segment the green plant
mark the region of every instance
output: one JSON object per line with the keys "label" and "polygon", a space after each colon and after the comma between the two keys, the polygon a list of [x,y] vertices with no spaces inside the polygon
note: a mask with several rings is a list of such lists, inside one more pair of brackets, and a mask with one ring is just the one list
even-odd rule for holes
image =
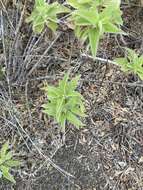
{"label": "green plant", "polygon": [[[103,36],[104,33],[123,33],[120,28],[120,26],[123,22],[121,17],[122,13],[120,9],[120,0],[67,0],[67,4],[74,8],[71,12],[69,19],[73,24],[73,28],[76,36],[84,42],[87,42],[93,56],[94,58],[96,55],[99,42],[99,41]],[[25,20],[28,22],[32,22],[33,26],[33,31],[36,33],[41,33],[45,25],[49,27],[51,30],[55,32],[58,26],[59,21],[57,17],[57,14],[70,12],[69,9],[62,5],[57,2],[52,3],[50,4],[45,2],[45,0],[36,0],[35,3],[34,9],[30,16]]]}
{"label": "green plant", "polygon": [[78,128],[83,126],[83,124],[79,119],[78,117],[85,117],[85,109],[83,101],[84,99],[82,95],[78,92],[76,90],[79,78],[81,77],[79,76],[76,77],[70,81],[69,80],[69,74],[66,74],[63,79],[63,80],[60,81],[58,86],[56,87],[51,86],[47,85],[44,89],[46,92],[48,98],[48,102],[42,106],[44,108],[43,112],[49,115],[54,117],[59,124],[60,124],[63,129],[63,131],[65,130],[65,126],[67,121],[71,123],[77,127]]}
{"label": "green plant", "polygon": [[7,141],[2,147],[0,153],[0,177],[3,177],[12,182],[15,183],[14,177],[10,174],[9,169],[10,171],[12,167],[19,166],[20,164],[20,162],[16,160],[13,160],[12,157],[12,152],[8,151],[9,147],[9,143]]}
{"label": "green plant", "polygon": [[122,68],[120,69],[126,72],[131,72],[139,76],[141,80],[142,79],[143,81],[143,55],[141,56],[138,55],[135,51],[128,48],[126,48],[127,52],[127,56],[125,57],[117,58],[116,57],[115,62]]}
{"label": "green plant", "polygon": [[68,4],[73,7],[77,9],[83,8],[87,8],[85,9],[92,7],[96,7],[98,6],[103,7],[108,6],[108,5],[116,2],[116,5],[119,6],[120,4],[120,0],[67,0]]}
{"label": "green plant", "polygon": [[120,28],[120,24],[121,26],[123,22],[121,17],[122,13],[120,9],[120,1],[118,0],[117,1],[113,0],[105,0],[107,1],[99,0],[96,1],[92,0],[67,0],[68,4],[72,6],[75,10],[72,13],[71,17],[69,18],[70,22],[72,22],[74,27],[75,35],[84,42],[88,42],[90,48],[93,56],[94,57],[96,56],[98,45],[100,40],[104,33],[123,33],[121,29]]}
{"label": "green plant", "polygon": [[36,33],[41,33],[44,28],[45,25],[51,29],[51,30],[55,32],[58,26],[58,21],[57,14],[68,12],[69,12],[69,9],[62,5],[57,2],[56,2],[49,4],[44,1],[46,0],[35,0],[35,4],[33,12],[31,14],[26,20],[27,23],[32,22],[33,26],[33,31]]}

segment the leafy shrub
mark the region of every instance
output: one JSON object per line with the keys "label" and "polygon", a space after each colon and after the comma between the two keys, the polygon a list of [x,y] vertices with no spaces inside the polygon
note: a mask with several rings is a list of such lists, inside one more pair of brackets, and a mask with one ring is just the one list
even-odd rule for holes
{"label": "leafy shrub", "polygon": [[34,9],[32,13],[26,20],[28,23],[31,22],[32,22],[33,26],[33,31],[36,33],[41,33],[44,28],[45,25],[51,29],[51,30],[55,32],[58,26],[58,21],[57,14],[63,13],[65,12],[69,12],[69,10],[68,9],[57,2],[55,2],[51,4],[46,3],[45,0],[35,0],[35,4]]}
{"label": "leafy shrub", "polygon": [[13,160],[12,157],[12,152],[8,151],[9,145],[9,144],[7,141],[2,147],[0,153],[0,177],[3,177],[12,182],[15,183],[14,177],[10,174],[9,170],[13,167],[21,165],[20,164],[20,162],[16,160]]}
{"label": "leafy shrub", "polygon": [[[67,4],[74,8],[71,12],[69,19],[73,24],[73,28],[75,32],[75,35],[84,42],[88,42],[90,48],[93,56],[95,57],[97,52],[99,41],[102,37],[104,33],[122,33],[120,26],[123,22],[121,17],[122,13],[120,9],[120,0],[96,0],[98,1],[92,0],[67,0]],[[32,22],[33,26],[33,31],[36,33],[41,33],[45,25],[49,27],[52,31],[56,31],[58,25],[58,21],[57,14],[69,12],[69,9],[62,5],[57,2],[56,2],[49,4],[47,3],[43,0],[36,0],[34,9],[30,17],[28,19],[27,17],[27,22]]]}
{"label": "leafy shrub", "polygon": [[79,92],[76,91],[77,86],[80,76],[75,77],[75,78],[70,81],[69,80],[69,74],[66,74],[63,79],[63,80],[60,81],[58,87],[55,87],[47,85],[44,89],[46,93],[48,98],[48,102],[47,103],[43,105],[44,110],[43,112],[55,118],[58,123],[60,124],[64,131],[66,123],[67,120],[78,128],[83,126],[83,123],[77,118],[80,117],[85,117],[85,109],[83,101],[84,100],[82,96]]}
{"label": "leafy shrub", "polygon": [[104,33],[123,33],[120,28],[120,24],[121,26],[123,24],[122,19],[121,17],[122,13],[120,9],[120,1],[110,0],[102,1],[104,0],[93,1],[95,0],[67,0],[68,4],[72,6],[72,7],[76,10],[72,12],[72,16],[70,17],[70,21],[72,21],[74,26],[75,35],[80,39],[84,41],[88,41],[92,54],[95,58],[96,55],[99,42]]}
{"label": "leafy shrub", "polygon": [[127,57],[116,58],[115,61],[121,68],[121,70],[125,71],[126,72],[131,72],[139,76],[141,80],[142,79],[143,81],[143,55],[141,56],[138,55],[135,51],[128,48],[126,48],[127,52]]}

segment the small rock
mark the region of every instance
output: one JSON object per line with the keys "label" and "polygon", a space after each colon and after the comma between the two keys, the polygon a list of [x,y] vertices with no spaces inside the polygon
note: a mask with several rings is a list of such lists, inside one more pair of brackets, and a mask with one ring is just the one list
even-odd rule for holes
{"label": "small rock", "polygon": [[121,162],[123,161],[117,163],[123,168],[128,164],[125,162]]}
{"label": "small rock", "polygon": [[143,156],[141,156],[138,162],[139,163],[143,163]]}

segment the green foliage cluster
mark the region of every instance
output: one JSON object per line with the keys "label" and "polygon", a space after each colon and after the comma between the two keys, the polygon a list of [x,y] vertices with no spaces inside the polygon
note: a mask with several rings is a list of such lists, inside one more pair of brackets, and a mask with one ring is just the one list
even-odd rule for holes
{"label": "green foliage cluster", "polygon": [[[65,2],[64,5],[59,4],[57,1],[53,3],[48,3],[44,0],[35,0],[35,5],[34,9],[29,18],[27,18],[27,22],[32,22],[33,26],[33,31],[37,33],[41,33],[45,25],[55,32],[58,26],[59,22],[58,14],[63,13],[70,13],[65,17],[67,22],[67,23],[71,24],[76,36],[84,42],[82,43],[87,43],[91,51],[93,57],[96,57],[98,47],[100,39],[104,36],[105,33],[124,34],[120,27],[123,23],[122,18],[122,12],[120,8],[121,0],[66,0],[66,4]],[[77,118],[80,116],[85,116],[85,110],[83,102],[83,97],[76,91],[77,83],[79,79],[79,76],[69,82],[69,77],[67,73],[62,81],[61,80],[58,87],[48,86],[44,88],[48,97],[48,103],[43,105],[45,113],[49,115],[54,117],[59,124],[64,128],[67,121],[73,124],[78,128],[83,125],[81,121]],[[138,75],[143,80],[143,69],[142,65],[143,58],[136,55],[134,51],[128,49],[128,56],[125,58],[121,58],[115,59],[116,63],[120,65],[122,70],[126,71],[130,71]]]}
{"label": "green foliage cluster", "polygon": [[0,153],[0,178],[3,177],[12,182],[15,183],[14,177],[10,174],[10,169],[13,167],[19,166],[20,164],[20,162],[16,160],[13,160],[12,157],[13,157],[12,152],[8,151],[9,147],[9,143],[7,141],[2,147]]}
{"label": "green foliage cluster", "polygon": [[[47,3],[46,0],[35,0],[35,5],[32,13],[26,20],[27,23],[31,22],[33,27],[33,31],[38,34],[42,32],[45,26],[49,28],[54,32],[57,30],[59,22],[59,14],[64,13],[69,13],[67,16],[67,22],[71,22],[76,36],[85,43],[87,43],[94,58],[96,57],[98,47],[100,40],[104,35],[106,33],[120,34],[124,34],[120,27],[123,23],[122,18],[122,12],[120,8],[121,0],[67,0],[65,5],[62,5],[56,1],[52,3]],[[78,129],[84,125],[80,119],[83,117],[86,117],[85,111],[84,100],[83,96],[77,91],[78,82],[81,76],[77,76],[71,80],[69,80],[69,73],[64,75],[64,77],[59,83],[58,87],[47,85],[43,88],[45,91],[48,99],[47,103],[43,104],[43,112],[54,118],[61,126],[63,132],[65,132],[66,123],[70,123]],[[134,51],[130,49],[126,48],[127,52],[127,57],[116,58],[115,61],[121,68],[124,72],[131,72],[139,76],[143,81],[143,56],[140,56]],[[2,147],[0,151],[0,178],[3,177],[12,182],[15,183],[15,178],[11,175],[10,171],[12,168],[20,165],[20,162],[16,160],[13,160],[13,156],[11,151],[8,151],[9,147],[9,142],[6,142]],[[4,72],[4,68],[0,67],[0,81],[3,76]],[[71,7],[67,8],[66,6]]]}
{"label": "green foliage cluster", "polygon": [[99,42],[104,33],[123,33],[120,28],[120,26],[123,22],[121,17],[122,13],[120,9],[120,0],[85,0],[67,0],[67,5],[69,5],[73,8],[70,10],[64,6],[56,2],[49,4],[47,3],[43,0],[36,0],[34,9],[30,17],[28,19],[27,17],[27,22],[32,22],[33,26],[33,32],[40,33],[43,29],[46,24],[52,31],[56,31],[58,25],[58,21],[57,14],[70,12],[68,19],[68,21],[72,22],[75,33],[76,36],[84,42],[88,42],[88,44],[91,50],[93,56],[96,57],[97,50]]}
{"label": "green foliage cluster", "polygon": [[35,4],[34,9],[31,15],[26,19],[27,23],[32,22],[33,26],[33,31],[36,33],[41,33],[44,28],[45,25],[50,28],[53,32],[55,32],[58,26],[58,20],[57,15],[64,12],[64,13],[69,12],[69,9],[62,5],[57,2],[55,2],[51,4],[46,3],[45,0],[35,0]]}
{"label": "green foliage cluster", "polygon": [[80,76],[78,76],[69,81],[69,74],[66,74],[63,79],[63,80],[60,81],[58,86],[56,87],[47,85],[44,89],[46,93],[48,98],[48,102],[47,103],[43,105],[44,111],[44,113],[54,117],[59,124],[60,124],[64,131],[66,123],[66,121],[67,121],[74,125],[78,128],[83,126],[83,124],[79,119],[79,117],[85,117],[85,109],[83,101],[84,100],[81,94],[78,92],[76,90]]}
{"label": "green foliage cluster", "polygon": [[127,56],[125,57],[117,58],[116,57],[115,62],[122,68],[120,69],[126,72],[131,72],[139,76],[142,81],[143,79],[143,55],[141,56],[138,55],[135,51],[128,48],[126,48],[127,52]]}
{"label": "green foliage cluster", "polygon": [[123,33],[120,28],[120,24],[121,26],[123,24],[122,19],[121,17],[122,13],[120,9],[120,4],[118,1],[112,0],[108,0],[104,1],[100,0],[96,1],[92,0],[78,0],[80,1],[74,0],[67,0],[68,4],[69,4],[75,9],[72,13],[72,15],[69,19],[73,21],[74,27],[75,35],[83,41],[88,42],[90,48],[92,53],[93,57],[96,57],[97,50],[99,42],[99,41],[102,37],[104,33]]}

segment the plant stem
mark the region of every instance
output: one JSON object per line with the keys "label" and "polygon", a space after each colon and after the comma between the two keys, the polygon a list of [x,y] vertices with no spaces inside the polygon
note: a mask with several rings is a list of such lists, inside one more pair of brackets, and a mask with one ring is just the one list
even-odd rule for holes
{"label": "plant stem", "polygon": [[101,58],[99,57],[95,57],[95,58],[87,54],[83,54],[85,53],[81,54],[82,57],[86,57],[91,59],[96,60],[103,62],[109,63],[112,64],[117,65],[117,63],[108,59]]}

